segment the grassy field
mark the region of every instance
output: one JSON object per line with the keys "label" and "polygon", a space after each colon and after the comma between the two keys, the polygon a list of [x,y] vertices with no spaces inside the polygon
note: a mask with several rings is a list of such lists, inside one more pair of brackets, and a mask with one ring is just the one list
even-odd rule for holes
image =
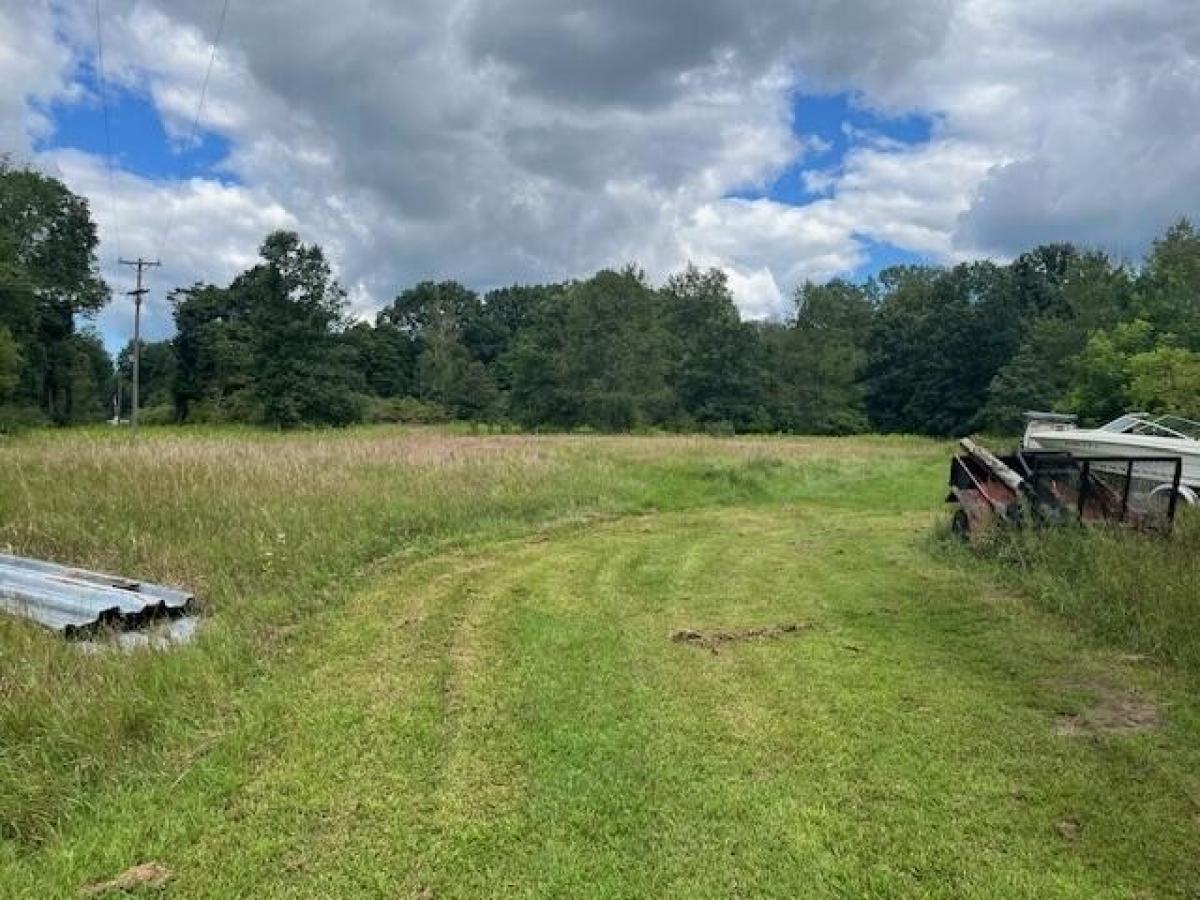
{"label": "grassy field", "polygon": [[[1200,720],[1196,668],[1173,624],[1147,615],[1096,615],[1096,553],[1179,555],[1178,547],[1102,538],[1048,548],[1040,561],[1014,545],[980,558],[936,540],[949,447],[913,439],[763,439],[491,436],[372,428],[337,435],[150,430],[136,446],[113,432],[37,434],[0,446],[0,547],[193,587],[204,601],[205,625],[195,644],[167,652],[89,655],[24,623],[0,619],[0,897],[70,897],[139,863],[159,862],[171,873],[163,894],[181,897],[781,896],[1192,897],[1200,887]],[[1071,581],[1048,567],[1068,558],[1079,567]],[[1195,613],[1178,591],[1171,614]]]}

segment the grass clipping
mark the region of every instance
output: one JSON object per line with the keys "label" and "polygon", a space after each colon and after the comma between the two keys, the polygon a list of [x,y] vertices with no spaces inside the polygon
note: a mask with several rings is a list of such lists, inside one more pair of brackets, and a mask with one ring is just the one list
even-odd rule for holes
{"label": "grass clipping", "polygon": [[83,887],[80,891],[80,897],[97,897],[118,894],[126,894],[143,889],[161,890],[173,876],[167,867],[157,862],[149,862],[134,866],[112,879]]}
{"label": "grass clipping", "polygon": [[813,623],[786,623],[733,630],[721,630],[703,631],[691,629],[682,629],[674,631],[671,635],[672,642],[689,644],[706,649],[716,655],[722,645],[760,639],[777,639],[784,636],[797,634],[814,629]]}

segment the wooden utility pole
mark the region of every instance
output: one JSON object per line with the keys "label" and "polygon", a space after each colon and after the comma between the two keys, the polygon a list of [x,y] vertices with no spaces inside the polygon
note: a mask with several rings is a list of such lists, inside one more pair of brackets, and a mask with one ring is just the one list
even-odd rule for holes
{"label": "wooden utility pole", "polygon": [[158,267],[162,263],[158,260],[149,261],[140,257],[135,260],[118,259],[120,264],[136,267],[136,288],[126,294],[134,297],[135,309],[132,374],[131,407],[131,430],[136,435],[138,424],[138,414],[140,402],[140,311],[143,295],[149,291],[143,287],[143,269],[150,267]]}

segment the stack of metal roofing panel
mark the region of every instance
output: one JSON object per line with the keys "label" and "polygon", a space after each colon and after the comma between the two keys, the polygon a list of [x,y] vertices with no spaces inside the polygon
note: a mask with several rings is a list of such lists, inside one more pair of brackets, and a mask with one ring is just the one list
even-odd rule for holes
{"label": "stack of metal roofing panel", "polygon": [[0,553],[0,610],[29,618],[49,628],[67,633],[104,624],[120,628],[135,626],[162,616],[179,615],[191,610],[194,600],[192,594],[172,588],[135,581],[119,577]]}

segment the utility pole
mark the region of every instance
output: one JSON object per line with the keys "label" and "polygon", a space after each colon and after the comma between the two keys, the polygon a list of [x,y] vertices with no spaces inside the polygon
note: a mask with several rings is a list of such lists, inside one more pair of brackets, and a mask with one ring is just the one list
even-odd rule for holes
{"label": "utility pole", "polygon": [[162,263],[158,260],[150,261],[140,257],[135,260],[118,259],[119,264],[136,267],[136,289],[126,294],[134,297],[135,309],[131,403],[131,427],[133,434],[137,433],[140,398],[140,311],[143,297],[149,290],[143,287],[143,269],[150,267],[158,267]]}

